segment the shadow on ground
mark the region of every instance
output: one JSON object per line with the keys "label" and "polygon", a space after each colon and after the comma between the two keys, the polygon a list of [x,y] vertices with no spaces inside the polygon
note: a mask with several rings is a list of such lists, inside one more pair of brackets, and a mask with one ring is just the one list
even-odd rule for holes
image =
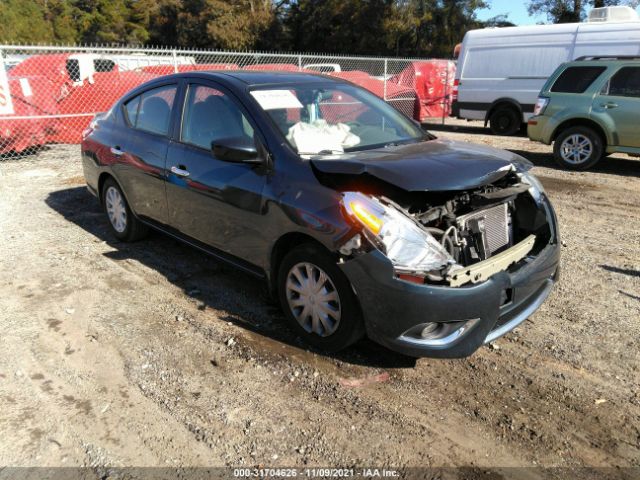
{"label": "shadow on ground", "polygon": [[[596,165],[585,171],[577,172],[583,176],[586,181],[591,174],[607,174],[632,177],[640,177],[640,160],[620,157],[615,156],[606,157],[599,161]],[[511,151],[531,161],[534,165],[559,170],[566,170],[556,164],[551,153],[535,152],[520,150],[508,149]]]}
{"label": "shadow on ground", "polygon": [[633,277],[640,277],[640,270],[628,269],[607,265],[600,265],[604,270],[615,273],[626,275]]}
{"label": "shadow on ground", "polygon": [[[422,127],[432,132],[449,132],[467,134],[492,135],[491,131],[488,126],[486,127],[478,125],[478,121],[467,125],[440,123],[423,123]],[[526,127],[524,126],[512,137],[527,137]],[[498,136],[495,138],[503,138]],[[504,138],[510,138],[509,136]]]}
{"label": "shadow on ground", "polygon": [[[158,272],[196,301],[200,310],[210,308],[228,313],[221,320],[231,322],[247,330],[304,351],[305,347],[285,324],[285,320],[278,306],[270,296],[265,282],[216,261],[202,252],[158,232],[153,232],[144,240],[133,243],[119,242],[111,233],[106,218],[97,202],[83,186],[51,192],[46,200],[48,206],[98,239],[105,242],[115,249],[104,254],[114,261],[134,260]],[[381,368],[413,368],[417,360],[390,351],[365,339],[343,352],[336,353],[314,352],[352,364]]]}

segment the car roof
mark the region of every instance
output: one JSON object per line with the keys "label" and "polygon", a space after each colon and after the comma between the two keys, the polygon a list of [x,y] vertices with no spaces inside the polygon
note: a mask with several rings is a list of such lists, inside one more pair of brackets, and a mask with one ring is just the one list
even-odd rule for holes
{"label": "car roof", "polygon": [[338,78],[333,78],[329,76],[316,73],[290,72],[274,71],[247,71],[243,70],[233,71],[225,70],[223,71],[206,71],[186,72],[176,75],[180,77],[207,77],[218,80],[231,79],[241,82],[249,86],[256,86],[278,84],[293,84],[318,83],[318,81],[342,83],[347,83]]}
{"label": "car roof", "polygon": [[567,62],[566,66],[574,66],[585,65],[589,66],[596,65],[603,65],[601,66],[626,64],[633,65],[640,65],[640,56],[584,56],[570,62]]}

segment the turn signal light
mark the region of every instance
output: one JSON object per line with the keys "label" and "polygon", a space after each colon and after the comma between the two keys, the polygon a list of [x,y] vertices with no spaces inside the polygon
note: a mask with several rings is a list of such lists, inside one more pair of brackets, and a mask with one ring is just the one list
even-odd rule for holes
{"label": "turn signal light", "polygon": [[362,223],[373,233],[377,235],[380,231],[383,224],[381,220],[376,216],[370,212],[361,204],[352,200],[349,205],[353,213],[361,223]]}

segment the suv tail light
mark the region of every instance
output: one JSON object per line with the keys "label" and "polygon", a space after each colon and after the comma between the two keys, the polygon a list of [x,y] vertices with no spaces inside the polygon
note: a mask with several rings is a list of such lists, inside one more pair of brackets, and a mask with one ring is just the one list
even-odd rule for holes
{"label": "suv tail light", "polygon": [[533,113],[534,116],[543,114],[549,102],[549,98],[545,97],[539,97],[537,100]]}
{"label": "suv tail light", "polygon": [[451,94],[451,97],[452,101],[457,101],[458,97],[458,88],[460,83],[459,79],[455,79],[454,82]]}

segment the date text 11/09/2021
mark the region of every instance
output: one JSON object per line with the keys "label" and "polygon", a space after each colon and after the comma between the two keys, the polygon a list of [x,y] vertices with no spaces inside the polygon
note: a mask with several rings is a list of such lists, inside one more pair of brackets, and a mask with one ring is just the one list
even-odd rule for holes
{"label": "date text 11/09/2021", "polygon": [[293,478],[297,477],[316,478],[320,477],[325,478],[329,477],[336,478],[356,477],[367,478],[392,478],[399,477],[400,473],[396,470],[381,468],[362,468],[358,469],[348,468],[304,468],[300,469],[294,468],[240,468],[233,471],[233,476],[237,478]]}

